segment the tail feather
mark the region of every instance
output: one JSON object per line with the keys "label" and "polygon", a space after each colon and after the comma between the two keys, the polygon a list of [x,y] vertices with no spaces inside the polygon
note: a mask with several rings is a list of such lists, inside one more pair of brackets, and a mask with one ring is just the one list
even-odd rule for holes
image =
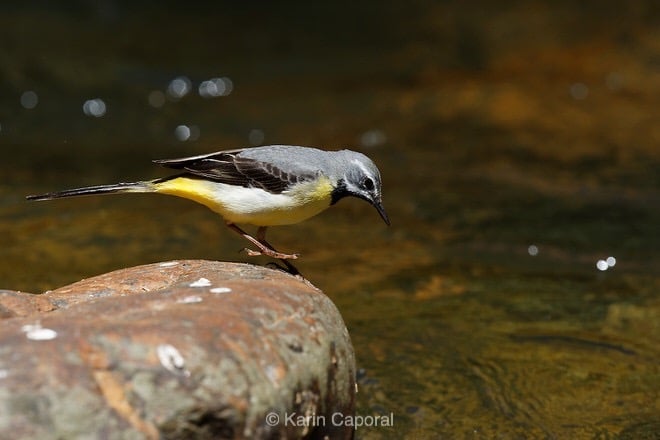
{"label": "tail feather", "polygon": [[136,182],[132,183],[119,183],[115,184],[86,187],[53,192],[37,195],[27,195],[26,200],[36,201],[49,200],[53,199],[71,197],[93,195],[118,193],[129,192],[149,192],[153,190],[151,182]]}

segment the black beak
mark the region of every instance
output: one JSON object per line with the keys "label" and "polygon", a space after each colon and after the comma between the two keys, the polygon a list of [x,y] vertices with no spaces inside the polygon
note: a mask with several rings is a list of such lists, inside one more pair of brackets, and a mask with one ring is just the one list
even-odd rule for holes
{"label": "black beak", "polygon": [[385,210],[379,197],[373,197],[370,195],[359,193],[351,193],[347,195],[350,195],[359,198],[366,201],[375,207],[381,217],[386,224],[386,225],[390,226],[390,221],[388,216]]}
{"label": "black beak", "polygon": [[385,223],[389,226],[390,225],[390,221],[388,216],[380,200],[375,200],[377,201],[370,201],[370,202],[376,209]]}

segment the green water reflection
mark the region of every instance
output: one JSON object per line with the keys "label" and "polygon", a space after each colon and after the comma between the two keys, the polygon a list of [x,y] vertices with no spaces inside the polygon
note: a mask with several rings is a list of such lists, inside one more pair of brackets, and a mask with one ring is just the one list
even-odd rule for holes
{"label": "green water reflection", "polygon": [[[212,212],[185,200],[145,195],[93,198],[33,204],[22,201],[26,194],[68,187],[164,176],[149,160],[251,144],[250,140],[361,149],[380,165],[384,180],[384,201],[394,225],[387,229],[370,206],[349,199],[307,223],[271,230],[270,240],[284,251],[302,252],[299,269],[334,300],[348,324],[361,369],[358,414],[395,414],[395,428],[361,428],[357,438],[658,438],[660,415],[660,228],[660,78],[657,71],[658,13],[652,2],[635,2],[626,11],[606,2],[590,7],[563,2],[509,3],[476,11],[457,4],[430,2],[319,6],[293,2],[283,9],[259,1],[251,6],[221,5],[175,14],[109,2],[116,9],[69,11],[15,7],[2,16],[5,50],[0,58],[0,143],[3,153],[0,189],[0,288],[38,292],[121,267],[187,257],[251,262],[239,251],[244,245]],[[148,103],[154,89],[166,94],[171,79],[189,76],[193,91],[181,99],[166,98],[161,108]],[[227,76],[233,80],[231,95],[211,99],[200,97],[195,88],[204,80]],[[84,115],[84,101],[103,97],[108,112],[99,118]],[[174,134],[178,124],[197,128],[200,137],[182,143]],[[36,90],[40,101],[34,109],[22,108],[19,97],[26,90]],[[616,265],[600,272],[596,261],[616,256]]]}

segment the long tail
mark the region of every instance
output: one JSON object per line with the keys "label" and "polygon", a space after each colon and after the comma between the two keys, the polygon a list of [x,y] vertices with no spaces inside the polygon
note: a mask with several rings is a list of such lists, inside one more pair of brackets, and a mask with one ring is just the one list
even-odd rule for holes
{"label": "long tail", "polygon": [[133,192],[139,193],[142,192],[152,192],[154,187],[153,182],[145,181],[144,182],[124,183],[86,187],[53,192],[37,195],[30,195],[26,197],[27,200],[36,201],[48,200],[60,198],[80,196],[118,193]]}

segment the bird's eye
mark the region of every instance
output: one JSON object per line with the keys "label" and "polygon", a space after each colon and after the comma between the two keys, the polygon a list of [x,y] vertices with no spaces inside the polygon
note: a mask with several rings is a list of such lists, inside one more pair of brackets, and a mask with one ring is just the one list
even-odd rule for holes
{"label": "bird's eye", "polygon": [[372,191],[374,188],[374,183],[372,179],[367,177],[363,180],[363,184],[364,188],[370,191]]}

